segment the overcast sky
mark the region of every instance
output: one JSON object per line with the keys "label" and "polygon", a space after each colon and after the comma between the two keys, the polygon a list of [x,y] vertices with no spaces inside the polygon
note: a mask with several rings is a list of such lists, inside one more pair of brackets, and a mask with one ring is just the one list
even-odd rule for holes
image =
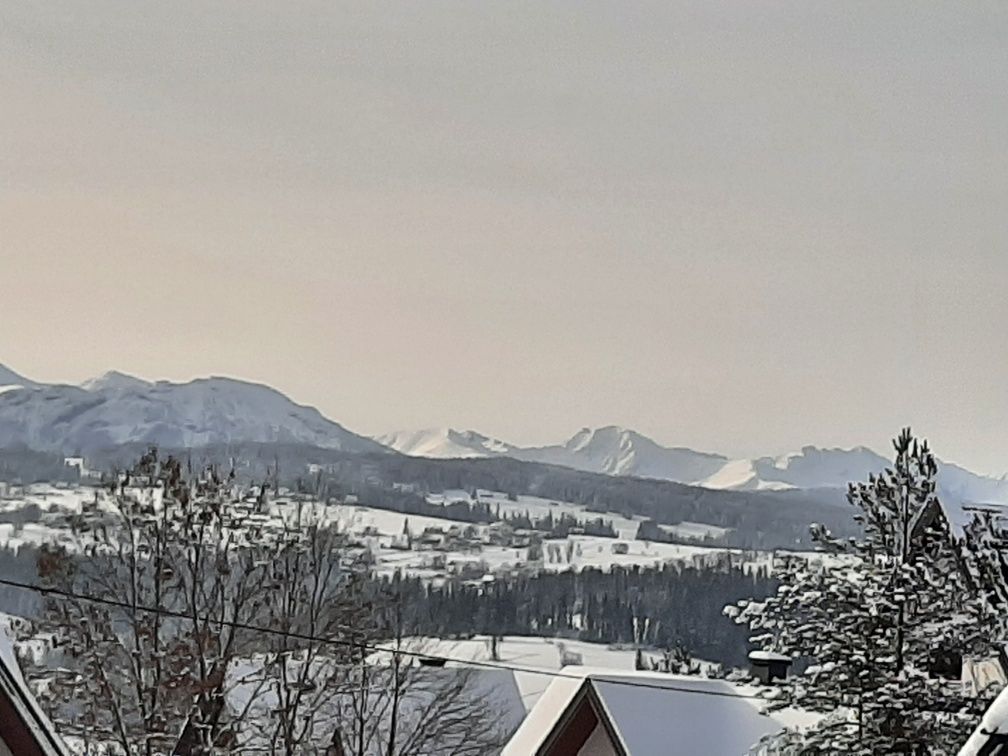
{"label": "overcast sky", "polygon": [[585,425],[622,423],[667,442],[735,454],[778,453],[807,443],[880,448],[906,423],[928,435],[939,454],[986,472],[1008,471],[1008,7],[1003,3],[796,2],[508,3],[84,2],[4,0],[0,10],[0,362],[38,380],[76,382],[109,369],[175,380],[218,373],[267,382],[361,433],[441,425],[477,429],[519,443],[558,441]]}

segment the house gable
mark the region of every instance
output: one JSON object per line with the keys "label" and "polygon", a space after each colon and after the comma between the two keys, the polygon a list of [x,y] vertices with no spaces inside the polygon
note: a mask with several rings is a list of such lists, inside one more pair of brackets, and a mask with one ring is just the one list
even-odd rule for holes
{"label": "house gable", "polygon": [[607,716],[590,679],[586,678],[536,753],[536,756],[570,756],[576,754],[580,756],[626,756],[613,727]]}
{"label": "house gable", "polygon": [[781,730],[783,723],[763,713],[750,692],[743,692],[726,681],[657,673],[564,667],[564,676],[552,682],[504,749],[502,756],[640,756],[660,753],[672,756],[693,756],[697,754],[744,753],[763,737]]}

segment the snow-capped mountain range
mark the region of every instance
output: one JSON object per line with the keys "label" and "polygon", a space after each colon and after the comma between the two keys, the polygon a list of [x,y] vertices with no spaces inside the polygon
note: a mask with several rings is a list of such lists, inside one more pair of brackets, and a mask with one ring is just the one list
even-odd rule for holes
{"label": "snow-capped mountain range", "polygon": [[[679,447],[666,447],[635,431],[614,426],[580,430],[564,443],[539,447],[522,447],[469,430],[439,429],[392,433],[372,439],[352,432],[308,406],[299,405],[269,386],[223,377],[202,378],[184,383],[152,382],[113,371],[77,386],[36,382],[0,365],[0,447],[25,446],[42,451],[77,454],[136,442],[171,447],[195,447],[200,445],[285,442],[353,452],[398,452],[412,456],[435,458],[473,458],[506,457],[610,475],[661,479],[714,489],[759,490],[841,488],[889,465],[889,459],[865,447],[833,449],[808,446],[786,456],[740,459]],[[954,464],[940,465],[939,483],[944,493],[965,501],[1008,503],[1008,478],[982,477]]]}
{"label": "snow-capped mountain range", "polygon": [[73,454],[131,443],[147,443],[170,447],[186,447],[212,444],[290,442],[355,452],[384,451],[385,447],[368,438],[354,434],[322,415],[317,409],[296,404],[272,387],[229,378],[211,377],[178,384],[166,381],[150,382],[113,371],[79,385],[38,384],[0,365],[0,448],[21,445],[40,450]]}
{"label": "snow-capped mountain range", "polygon": [[[562,444],[540,447],[521,447],[471,431],[458,431],[447,428],[395,433],[377,437],[378,441],[403,454],[436,458],[505,456],[523,460],[561,465],[591,472],[662,479],[713,489],[762,490],[845,488],[850,481],[866,480],[869,473],[877,473],[889,465],[891,460],[865,447],[846,449],[805,446],[799,451],[780,456],[740,459],[678,447],[666,447],[635,431],[615,426],[594,429],[583,428]],[[982,476],[950,463],[940,463],[939,483],[944,493],[966,501],[1008,503],[1008,477],[994,478]]]}
{"label": "snow-capped mountain range", "polygon": [[389,448],[411,456],[446,459],[447,458],[480,458],[492,456],[512,456],[520,448],[472,431],[458,431],[448,428],[396,432],[374,437],[376,441]]}

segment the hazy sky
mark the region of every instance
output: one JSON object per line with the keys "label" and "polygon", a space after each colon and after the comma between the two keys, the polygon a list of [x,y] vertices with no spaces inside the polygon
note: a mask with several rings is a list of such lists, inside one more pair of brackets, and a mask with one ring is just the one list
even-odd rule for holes
{"label": "hazy sky", "polygon": [[555,441],[586,425],[622,423],[667,442],[736,454],[777,453],[805,443],[883,446],[907,422],[929,436],[940,455],[988,472],[1008,471],[1008,4],[889,2],[504,3],[82,2],[4,0],[0,10],[0,361],[38,380],[75,382],[113,367],[151,379],[226,374],[270,383],[361,433],[437,425],[474,428],[520,443]]}

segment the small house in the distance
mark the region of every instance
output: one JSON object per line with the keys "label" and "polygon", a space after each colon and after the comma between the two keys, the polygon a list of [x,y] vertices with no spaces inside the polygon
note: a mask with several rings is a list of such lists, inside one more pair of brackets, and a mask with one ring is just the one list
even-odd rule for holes
{"label": "small house in the distance", "polygon": [[743,754],[764,737],[782,730],[785,722],[763,713],[760,700],[752,692],[722,680],[648,672],[564,666],[562,676],[554,679],[505,747],[501,756],[712,756]]}
{"label": "small house in the distance", "polygon": [[789,656],[769,651],[758,650],[750,652],[748,656],[754,677],[764,684],[771,684],[774,680],[783,679],[787,676],[788,670],[792,662]]}
{"label": "small house in the distance", "polygon": [[52,724],[39,707],[30,692],[22,675],[9,639],[4,631],[0,628],[0,756],[65,756],[69,753]]}

